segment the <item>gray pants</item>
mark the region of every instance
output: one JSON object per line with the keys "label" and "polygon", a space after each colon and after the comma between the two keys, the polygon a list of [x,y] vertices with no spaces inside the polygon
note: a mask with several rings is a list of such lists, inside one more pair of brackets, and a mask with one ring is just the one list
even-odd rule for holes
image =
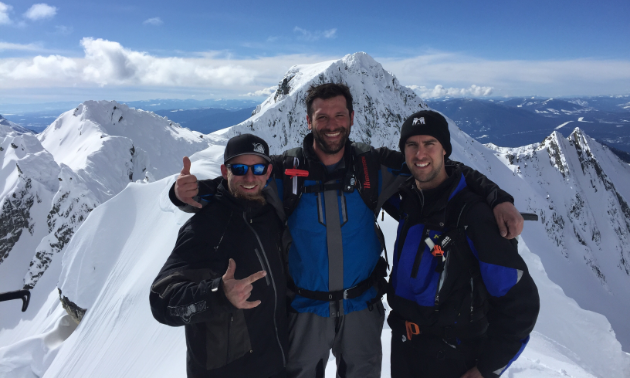
{"label": "gray pants", "polygon": [[289,378],[323,378],[331,349],[336,359],[337,365],[337,378],[376,378],[381,376],[382,351],[381,336],[384,320],[384,309],[382,303],[378,302],[371,311],[367,309],[338,317],[323,317],[310,313],[289,313],[289,357],[287,363],[287,374]]}

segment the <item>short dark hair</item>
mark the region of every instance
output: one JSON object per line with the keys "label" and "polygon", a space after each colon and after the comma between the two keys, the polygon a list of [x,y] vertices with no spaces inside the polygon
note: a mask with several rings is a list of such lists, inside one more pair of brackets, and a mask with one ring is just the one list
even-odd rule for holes
{"label": "short dark hair", "polygon": [[313,112],[312,105],[315,99],[328,99],[342,95],[346,100],[346,107],[351,115],[353,111],[353,99],[349,87],[342,83],[328,83],[324,84],[311,86],[307,91],[307,95],[305,100],[307,109],[307,114],[310,120]]}

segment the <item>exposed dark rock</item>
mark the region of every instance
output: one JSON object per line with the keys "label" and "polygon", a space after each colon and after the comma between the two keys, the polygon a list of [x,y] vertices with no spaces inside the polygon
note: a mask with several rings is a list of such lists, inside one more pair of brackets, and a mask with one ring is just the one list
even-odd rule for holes
{"label": "exposed dark rock", "polygon": [[285,77],[281,83],[280,82],[278,88],[274,97],[274,101],[276,101],[280,98],[281,99],[284,95],[288,95],[289,94],[291,89],[290,82],[293,78],[295,76],[291,76],[289,77]]}
{"label": "exposed dark rock", "polygon": [[87,310],[81,308],[74,303],[66,297],[62,295],[62,290],[58,288],[60,300],[62,306],[73,320],[78,324],[80,323],[85,314]]}
{"label": "exposed dark rock", "polygon": [[2,207],[2,211],[0,214],[0,264],[7,257],[15,244],[19,239],[24,229],[28,230],[31,235],[34,233],[34,223],[30,216],[30,210],[34,203],[35,198],[31,192],[32,187],[31,178],[25,180],[24,188],[13,193],[12,197],[7,197]]}

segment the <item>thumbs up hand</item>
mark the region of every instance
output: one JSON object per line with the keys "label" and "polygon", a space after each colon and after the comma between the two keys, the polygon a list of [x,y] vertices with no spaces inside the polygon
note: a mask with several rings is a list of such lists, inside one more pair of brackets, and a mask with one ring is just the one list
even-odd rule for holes
{"label": "thumbs up hand", "polygon": [[225,294],[228,299],[236,308],[243,309],[250,309],[259,305],[262,302],[259,300],[251,302],[246,300],[250,297],[253,288],[252,284],[256,281],[266,276],[267,272],[263,271],[257,272],[241,280],[234,279],[234,273],[236,269],[236,264],[234,260],[230,258],[228,268],[222,278],[223,282],[223,287]]}
{"label": "thumbs up hand", "polygon": [[174,192],[176,196],[180,201],[197,208],[202,208],[201,204],[193,200],[193,197],[198,194],[198,185],[196,176],[195,176],[190,173],[191,163],[190,159],[184,156],[183,161],[184,166],[176,180]]}

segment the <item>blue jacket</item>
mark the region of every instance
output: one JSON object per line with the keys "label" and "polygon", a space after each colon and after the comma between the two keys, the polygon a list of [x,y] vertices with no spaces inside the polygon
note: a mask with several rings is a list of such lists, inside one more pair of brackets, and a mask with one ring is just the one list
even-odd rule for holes
{"label": "blue jacket", "polygon": [[[404,320],[418,324],[421,334],[432,334],[447,338],[451,337],[454,346],[464,340],[486,335],[488,339],[479,353],[478,367],[483,376],[498,376],[520,355],[536,322],[539,306],[538,292],[525,263],[517,252],[516,243],[500,237],[491,208],[477,196],[469,192],[462,172],[454,168],[447,180],[435,189],[419,191],[411,179],[401,187],[400,217],[388,298],[392,311],[389,321]],[[428,237],[437,244],[444,238],[443,234],[450,236],[452,249],[445,249],[444,257],[432,254],[431,244],[425,241]],[[470,207],[464,211],[463,203]]]}

